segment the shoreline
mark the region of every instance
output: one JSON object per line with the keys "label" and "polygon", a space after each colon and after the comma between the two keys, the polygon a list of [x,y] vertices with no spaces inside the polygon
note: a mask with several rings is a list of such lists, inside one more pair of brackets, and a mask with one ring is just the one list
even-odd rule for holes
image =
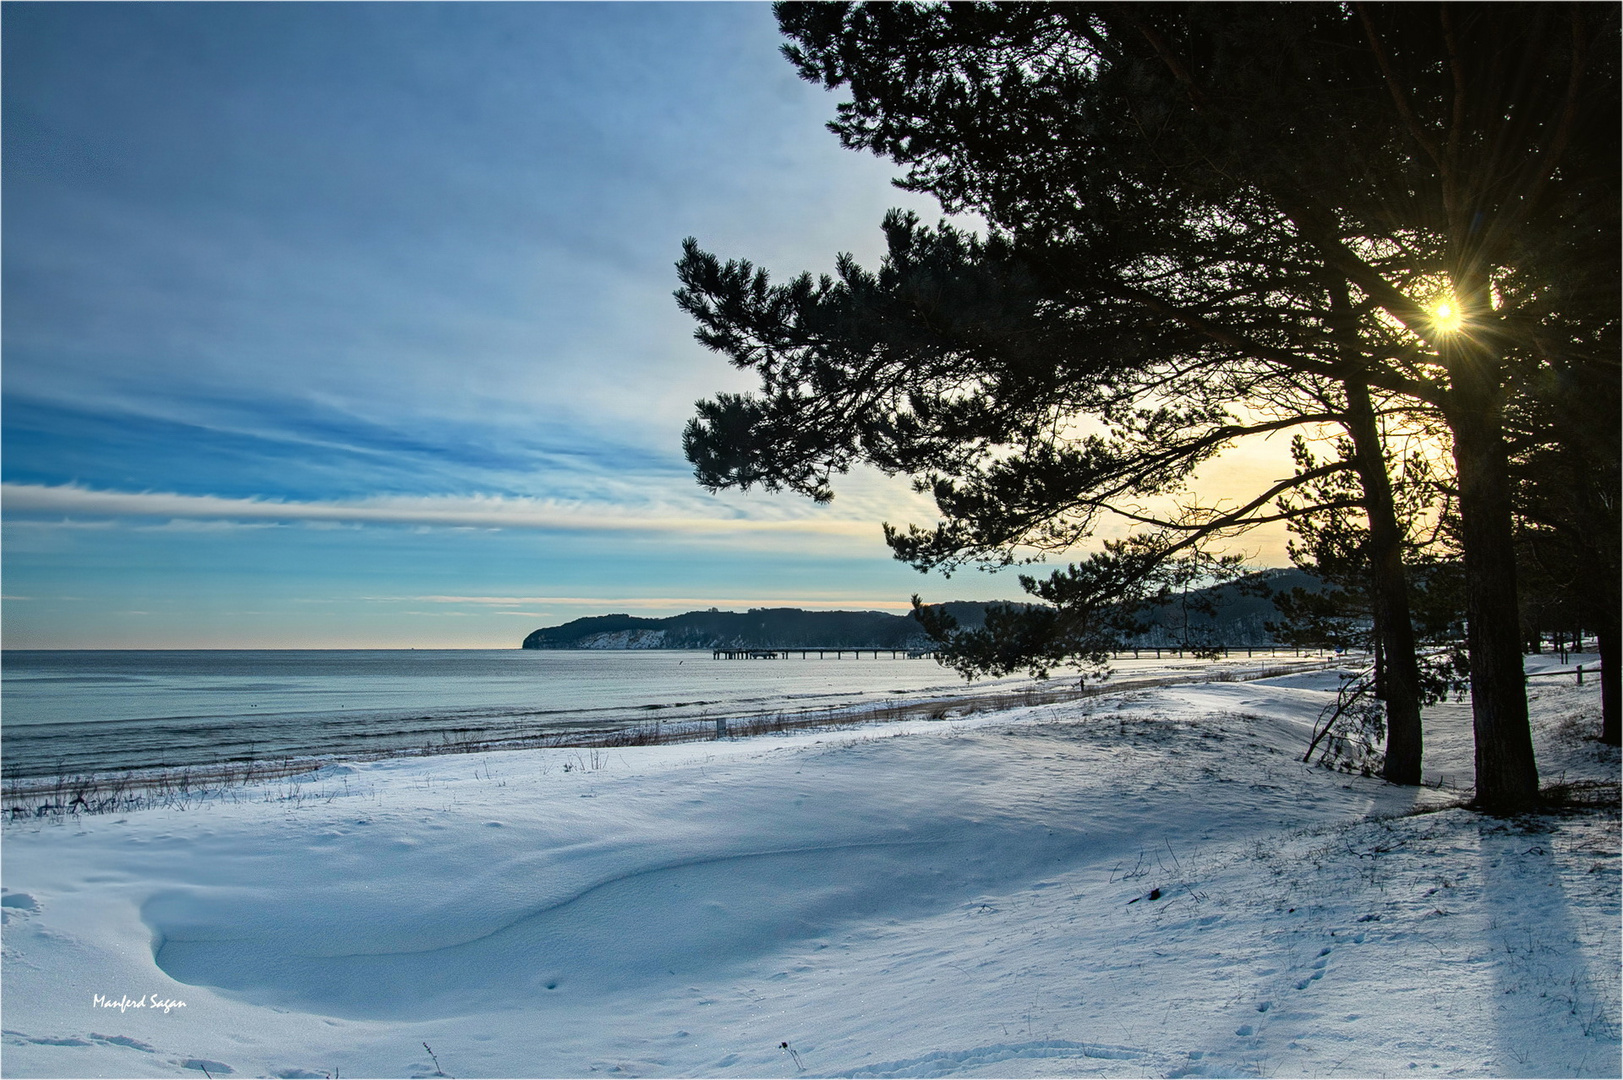
{"label": "shoreline", "polygon": [[1349,657],[1267,658],[1271,662],[1241,669],[1229,668],[1187,674],[1100,681],[1091,685],[1001,689],[909,700],[899,699],[837,707],[808,707],[670,721],[654,720],[613,727],[490,738],[469,737],[418,746],[173,765],[154,765],[6,778],[0,788],[0,817],[6,822],[125,812],[213,799],[230,790],[268,781],[293,780],[346,761],[375,761],[551,748],[602,749],[749,738],[799,731],[845,728],[922,719],[944,720],[1012,708],[1063,703],[1118,692],[1191,684],[1248,681],[1339,666]]}

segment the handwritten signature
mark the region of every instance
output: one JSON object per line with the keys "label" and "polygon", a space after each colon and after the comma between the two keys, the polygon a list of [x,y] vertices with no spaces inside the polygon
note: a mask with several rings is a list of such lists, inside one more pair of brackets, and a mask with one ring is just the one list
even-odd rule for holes
{"label": "handwritten signature", "polygon": [[150,1008],[161,1009],[166,1015],[173,1009],[186,1007],[187,1003],[180,1000],[167,998],[152,994],[144,995],[138,999],[133,999],[124,994],[116,999],[97,993],[92,995],[92,1007],[117,1008],[121,1013],[130,1008]]}

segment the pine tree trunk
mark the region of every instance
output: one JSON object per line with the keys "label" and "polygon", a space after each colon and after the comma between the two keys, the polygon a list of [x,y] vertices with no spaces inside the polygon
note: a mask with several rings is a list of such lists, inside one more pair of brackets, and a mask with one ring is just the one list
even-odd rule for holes
{"label": "pine tree trunk", "polygon": [[1617,583],[1614,579],[1605,585],[1612,602],[1599,612],[1599,621],[1596,630],[1601,661],[1602,741],[1611,746],[1623,745],[1623,733],[1620,729],[1619,704],[1620,676],[1619,669],[1620,623],[1623,619],[1619,612]]}
{"label": "pine tree trunk", "polygon": [[[1618,502],[1601,496],[1616,489],[1618,446],[1615,437],[1597,446],[1587,446],[1575,439],[1565,440],[1564,449],[1576,526],[1577,613],[1579,618],[1594,625],[1601,660],[1602,740],[1610,745],[1620,745],[1619,692],[1623,677],[1617,665],[1623,592],[1623,568],[1619,556]],[[1610,458],[1611,468],[1597,468],[1599,462]],[[1580,430],[1578,421],[1573,418],[1570,430]]]}
{"label": "pine tree trunk", "polygon": [[1520,635],[1509,479],[1491,358],[1476,349],[1461,348],[1451,368],[1455,383],[1447,418],[1453,434],[1465,568],[1466,613],[1476,758],[1476,806],[1492,812],[1515,812],[1532,806],[1537,800],[1538,778],[1530,731]]}
{"label": "pine tree trunk", "polygon": [[1402,557],[1402,536],[1398,525],[1383,447],[1367,387],[1351,379],[1345,383],[1348,405],[1347,428],[1353,440],[1369,526],[1370,584],[1379,659],[1381,692],[1385,702],[1387,738],[1383,777],[1391,783],[1410,785],[1420,784],[1423,746],[1420,695],[1420,679],[1410,609],[1408,580]]}

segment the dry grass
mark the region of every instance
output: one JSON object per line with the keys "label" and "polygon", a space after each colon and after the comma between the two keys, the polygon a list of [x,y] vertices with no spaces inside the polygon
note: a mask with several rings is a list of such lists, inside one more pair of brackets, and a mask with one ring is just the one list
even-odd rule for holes
{"label": "dry grass", "polygon": [[64,774],[41,778],[8,778],[0,790],[0,810],[7,821],[85,814],[122,813],[161,805],[184,806],[209,800],[223,790],[306,775],[322,768],[322,760],[288,758],[271,761],[235,762],[178,767],[164,767],[82,774]]}
{"label": "dry grass", "polygon": [[1617,781],[1601,780],[1562,781],[1544,786],[1538,794],[1543,808],[1551,812],[1580,812],[1596,810],[1609,810],[1615,812],[1623,806],[1623,788]]}

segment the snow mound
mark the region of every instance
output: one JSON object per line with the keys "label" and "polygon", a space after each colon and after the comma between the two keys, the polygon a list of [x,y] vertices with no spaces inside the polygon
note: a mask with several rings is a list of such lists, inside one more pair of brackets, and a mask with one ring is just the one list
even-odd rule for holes
{"label": "snow mound", "polygon": [[[278,902],[292,880],[269,890],[177,890],[158,893],[141,910],[154,932],[156,965],[178,982],[236,991],[244,1000],[349,1018],[417,1019],[529,1005],[547,995],[599,997],[645,988],[652,992],[722,965],[753,958],[859,921],[901,919],[954,907],[964,898],[1035,876],[1049,865],[1100,853],[1083,830],[1033,827],[1020,822],[918,821],[867,841],[736,852],[649,865],[593,882],[475,938],[443,903],[431,918],[404,919],[399,907],[413,890],[383,892],[377,904],[345,902],[343,913]],[[490,843],[467,853],[485,864],[505,863],[531,880],[512,896],[546,895],[561,877],[529,860],[514,860],[511,845]],[[366,858],[350,860],[346,872],[373,881],[404,878],[399,854],[380,844]],[[354,951],[347,919],[395,928],[394,935],[367,933],[364,952]]]}

